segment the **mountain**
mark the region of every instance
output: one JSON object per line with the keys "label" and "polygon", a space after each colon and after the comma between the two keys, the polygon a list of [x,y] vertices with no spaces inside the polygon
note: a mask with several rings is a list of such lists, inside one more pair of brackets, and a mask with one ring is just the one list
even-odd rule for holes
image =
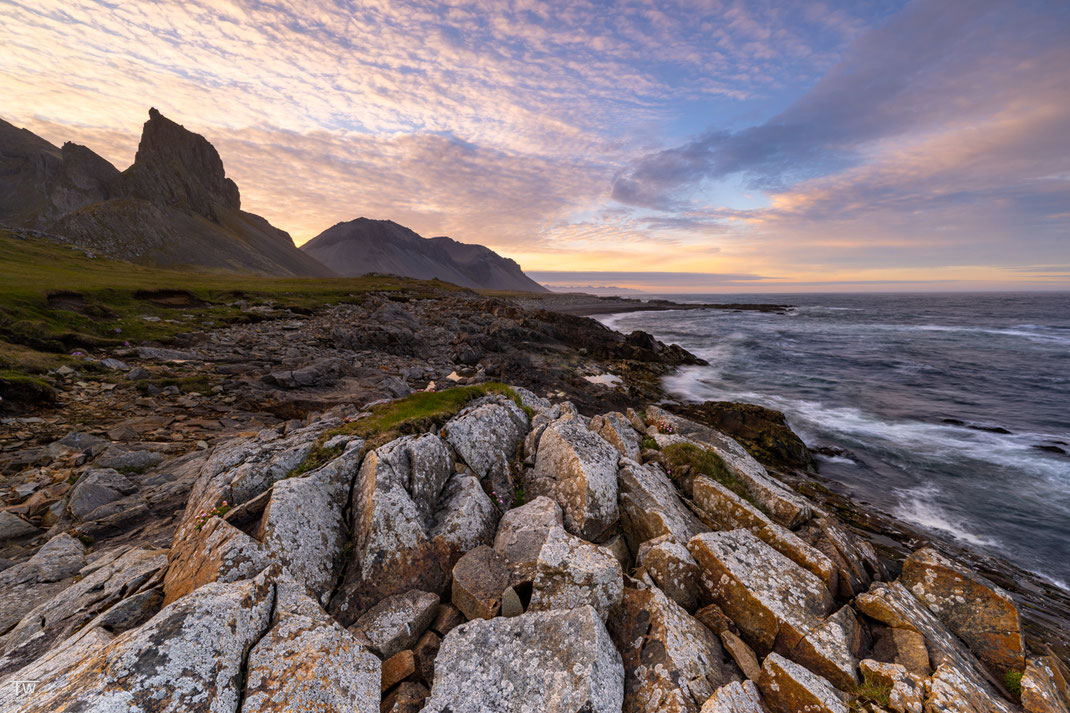
{"label": "mountain", "polygon": [[485,246],[461,243],[447,237],[424,238],[410,229],[388,220],[375,220],[361,217],[351,221],[336,224],[302,246],[303,251],[345,276],[356,276],[369,273],[387,273],[421,279],[438,279],[471,288],[537,292],[546,292],[545,288],[526,276],[515,261],[500,256]]}
{"label": "mountain", "polygon": [[332,271],[295,246],[290,236],[261,217],[241,210],[239,187],[225,175],[223,164],[215,148],[205,139],[150,108],[133,165],[121,172],[87,147],[67,142],[60,149],[32,133],[0,120],[0,224],[37,229],[63,237],[74,243],[117,258],[158,266],[190,266],[278,276],[334,276]]}

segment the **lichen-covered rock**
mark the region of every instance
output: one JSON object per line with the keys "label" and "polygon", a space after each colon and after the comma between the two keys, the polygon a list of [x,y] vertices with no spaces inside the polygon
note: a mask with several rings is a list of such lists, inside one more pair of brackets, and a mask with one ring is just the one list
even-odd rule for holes
{"label": "lichen-covered rock", "polygon": [[854,611],[846,605],[810,631],[790,652],[790,657],[810,670],[822,676],[843,691],[852,691],[858,684],[858,658],[866,647],[866,637]]}
{"label": "lichen-covered rock", "polygon": [[618,412],[610,412],[602,415],[597,415],[592,418],[590,425],[590,429],[599,435],[618,450],[622,456],[632,460],[638,460],[640,449],[640,437],[630,423],[625,415]]}
{"label": "lichen-covered rock", "polygon": [[830,592],[838,592],[837,569],[830,559],[790,531],[769,519],[765,514],[721,484],[707,477],[700,475],[694,479],[692,490],[693,501],[702,514],[703,521],[712,528],[720,530],[747,529],[780,553],[821,578]]}
{"label": "lichen-covered rock", "polygon": [[331,600],[330,611],[342,624],[348,624],[384,597],[413,589],[439,593],[446,587],[452,562],[436,545],[432,538],[439,498],[453,471],[453,461],[446,443],[434,434],[399,438],[367,454],[354,484],[350,506],[352,523],[353,549],[342,585]]}
{"label": "lichen-covered rock", "polygon": [[190,528],[188,536],[180,540],[176,539],[168,554],[169,564],[164,582],[165,604],[170,604],[201,586],[214,581],[229,582],[253,576],[267,567],[270,561],[269,554],[261,543],[219,517],[212,517],[206,521],[200,529]]}
{"label": "lichen-covered rock", "polygon": [[888,707],[896,713],[923,713],[926,691],[924,679],[908,672],[902,665],[877,662],[871,659],[860,661],[860,669],[863,677],[867,683],[874,684],[888,690]]}
{"label": "lichen-covered rock", "polygon": [[767,713],[754,681],[747,680],[742,682],[733,681],[719,688],[702,707],[700,713]]}
{"label": "lichen-covered rock", "polygon": [[604,620],[612,606],[619,604],[623,589],[622,571],[619,562],[606,550],[569,534],[562,529],[556,528],[549,533],[538,557],[529,611],[542,611],[552,609],[567,609],[591,605]]}
{"label": "lichen-covered rock", "polygon": [[760,678],[761,667],[753,650],[738,636],[730,630],[726,629],[720,632],[720,638],[723,646],[749,681],[756,681]]}
{"label": "lichen-covered rock", "polygon": [[836,566],[839,595],[847,599],[866,591],[874,580],[884,580],[888,578],[888,574],[870,543],[846,530],[838,523],[827,517],[813,518],[797,534],[826,556]]}
{"label": "lichen-covered rock", "polygon": [[637,557],[638,564],[646,570],[650,577],[667,596],[689,612],[695,611],[699,604],[699,585],[701,577],[701,570],[685,546],[676,541],[669,535],[663,535],[640,545]]}
{"label": "lichen-covered rock", "polygon": [[1057,661],[1053,656],[1045,656],[1029,660],[1021,681],[1021,700],[1026,713],[1067,713],[1070,708],[1070,689]]}
{"label": "lichen-covered rock", "polygon": [[527,415],[510,399],[503,396],[495,396],[488,402],[468,407],[448,422],[443,429],[443,435],[465,463],[481,478],[489,478],[496,490],[505,493],[511,493],[509,473],[509,464],[513,459],[529,428]]}
{"label": "lichen-covered rock", "polygon": [[771,548],[746,530],[698,534],[688,544],[689,551],[703,569],[703,583],[713,600],[737,625],[744,639],[761,655],[776,647],[781,651],[791,651],[806,634],[816,627],[831,608],[832,598],[821,580]]}
{"label": "lichen-covered rock", "polygon": [[642,543],[667,534],[680,543],[686,543],[694,536],[708,529],[687,507],[677,493],[673,484],[659,467],[652,465],[640,465],[632,461],[623,461],[619,474],[619,502],[622,528],[632,550],[636,552]]}
{"label": "lichen-covered rock", "polygon": [[343,453],[322,467],[303,476],[279,481],[272,486],[270,499],[261,519],[256,535],[270,560],[279,564],[321,602],[325,604],[336,581],[336,573],[340,567],[345,536],[344,510],[352,482],[359,466],[363,441],[356,439],[347,444]]}
{"label": "lichen-covered rock", "polygon": [[916,631],[904,628],[889,628],[882,629],[877,635],[872,654],[874,659],[878,661],[902,665],[908,671],[924,679],[932,673],[928,651],[924,636]]}
{"label": "lichen-covered rock", "polygon": [[413,647],[423,633],[431,624],[436,614],[440,601],[438,595],[414,590],[387,597],[360,617],[348,630],[359,639],[364,641],[371,650],[382,658],[387,659],[401,651]]}
{"label": "lichen-covered rock", "polygon": [[944,625],[965,642],[972,652],[995,672],[1000,673],[1010,670],[1021,671],[1025,666],[1024,641],[1019,614],[1016,605],[1008,593],[964,567],[959,566],[931,548],[924,548],[915,552],[905,560],[900,580]]}
{"label": "lichen-covered rock", "polygon": [[675,432],[674,439],[684,438],[711,450],[719,455],[731,473],[744,484],[760,506],[774,521],[790,529],[796,528],[808,520],[814,512],[806,499],[781,485],[770,477],[764,467],[759,463],[736,441],[721,433],[701,424],[677,416],[655,406],[647,408],[647,419],[652,422],[662,421],[671,424]]}
{"label": "lichen-covered rock", "polygon": [[609,631],[622,656],[625,673],[624,713],[657,713],[663,711],[695,713],[727,679],[720,642],[715,635],[654,586],[646,589],[626,589],[620,607],[614,610],[608,622]]}
{"label": "lichen-covered rock", "polygon": [[540,496],[519,507],[510,510],[502,516],[494,542],[494,549],[504,560],[511,571],[511,582],[515,584],[534,581],[537,559],[551,529],[563,527],[563,518],[560,506],[548,497]]}
{"label": "lichen-covered rock", "polygon": [[535,466],[528,474],[525,484],[525,491],[534,496],[546,495],[562,507],[565,528],[572,533],[589,540],[594,540],[618,521],[617,491],[617,466],[620,456],[619,452],[598,435],[593,433],[577,418],[559,419],[547,426],[539,442]]}
{"label": "lichen-covered rock", "polygon": [[0,571],[0,631],[7,631],[35,606],[48,599],[70,584],[65,581],[74,576],[85,565],[85,546],[69,534],[63,533],[52,538],[28,560]]}
{"label": "lichen-covered rock", "polygon": [[504,591],[509,585],[509,573],[502,558],[489,546],[481,546],[463,555],[453,568],[452,603],[470,620],[477,619],[489,619],[498,615]]}
{"label": "lichen-covered rock", "polygon": [[765,701],[775,713],[848,713],[848,708],[840,694],[828,681],[774,652],[765,657],[758,686]]}
{"label": "lichen-covered rock", "polygon": [[584,607],[579,609],[526,613],[517,617],[472,621],[453,630],[444,640],[435,663],[435,681],[424,711],[433,713],[620,713],[623,699],[624,675],[621,658],[594,608]]}
{"label": "lichen-covered rock", "polygon": [[477,478],[469,472],[465,471],[454,474],[447,483],[440,500],[441,504],[436,514],[436,521],[431,531],[431,536],[436,551],[452,565],[463,553],[482,545],[489,545],[493,542],[498,522],[498,515],[495,505],[482,488]]}
{"label": "lichen-covered rock", "polygon": [[932,691],[926,707],[938,711],[973,711],[962,701],[973,701],[976,710],[1005,713],[1014,709],[1000,698],[981,665],[965,646],[937,619],[933,613],[913,596],[899,581],[890,583],[874,582],[869,591],[855,598],[853,605],[858,611],[892,628],[901,628],[920,633],[925,637],[931,664],[934,668]]}
{"label": "lichen-covered rock", "polygon": [[245,654],[269,629],[275,586],[262,576],[257,579],[231,583],[211,583],[167,607],[142,626],[117,637],[38,684],[33,697],[19,709],[23,713],[55,713],[84,710],[104,711],[211,712],[235,711],[241,699],[240,681]]}
{"label": "lichen-covered rock", "polygon": [[287,606],[280,600],[272,629],[249,650],[244,693],[240,713],[262,713],[298,711],[321,711],[325,713],[375,713],[379,710],[381,664],[377,657],[363,648],[357,640],[318,608],[314,601],[306,597],[306,602]]}

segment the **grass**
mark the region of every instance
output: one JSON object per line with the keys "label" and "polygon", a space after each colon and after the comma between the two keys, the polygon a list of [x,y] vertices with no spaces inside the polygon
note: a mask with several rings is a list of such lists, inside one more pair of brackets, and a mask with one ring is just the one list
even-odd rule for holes
{"label": "grass", "polygon": [[705,475],[720,483],[737,495],[755,505],[755,500],[744,483],[734,476],[728,469],[721,458],[713,452],[689,443],[677,443],[665,447],[662,452],[667,469],[673,472],[678,472],[687,465],[692,473]]}
{"label": "grass", "polygon": [[876,703],[885,708],[888,704],[892,686],[867,680],[855,688],[854,694],[857,698]]}
{"label": "grass", "polygon": [[1023,672],[1011,670],[1004,673],[1004,684],[1008,691],[1017,698],[1021,698],[1021,692],[1022,688],[1021,684],[1023,676]]}
{"label": "grass", "polygon": [[640,445],[642,449],[657,450],[661,450],[655,438],[651,436],[644,436],[641,441]]}
{"label": "grass", "polygon": [[476,385],[457,387],[436,392],[418,392],[406,397],[372,407],[370,416],[328,430],[321,435],[316,444],[303,461],[288,477],[294,477],[319,468],[341,453],[342,445],[329,448],[324,444],[337,435],[357,436],[366,439],[365,450],[371,450],[402,435],[428,432],[441,426],[475,399],[494,393],[505,395],[513,400],[532,418],[532,411],[520,403],[519,396],[507,385],[495,382]]}
{"label": "grass", "polygon": [[421,281],[387,275],[372,275],[355,278],[275,278],[173,269],[158,269],[110,259],[87,257],[84,252],[46,239],[17,237],[10,231],[0,229],[0,396],[10,402],[48,400],[53,391],[49,372],[67,364],[82,374],[93,369],[89,363],[70,352],[99,350],[151,342],[169,345],[181,334],[227,325],[272,319],[270,315],[242,310],[237,301],[307,314],[332,304],[360,303],[373,294],[384,294],[403,301],[466,291],[442,281]]}

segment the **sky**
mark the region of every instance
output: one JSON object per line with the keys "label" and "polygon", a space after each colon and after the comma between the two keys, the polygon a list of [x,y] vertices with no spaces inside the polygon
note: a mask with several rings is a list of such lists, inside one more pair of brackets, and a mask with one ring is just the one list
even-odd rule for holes
{"label": "sky", "polygon": [[615,286],[659,292],[883,291],[1070,288],[1070,3],[1032,0],[877,0],[858,2],[676,0],[459,2],[288,0],[0,0],[0,116],[57,144],[70,140],[87,145],[121,168],[131,164],[149,105],[213,142],[241,190],[244,209],[263,215],[301,244],[337,222],[362,216],[394,220],[421,233],[488,245],[549,285]]}

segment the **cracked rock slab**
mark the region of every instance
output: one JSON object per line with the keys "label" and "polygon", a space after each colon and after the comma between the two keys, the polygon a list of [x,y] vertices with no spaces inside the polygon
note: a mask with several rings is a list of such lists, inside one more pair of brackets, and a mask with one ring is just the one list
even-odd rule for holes
{"label": "cracked rock slab", "polygon": [[517,617],[473,621],[456,628],[444,639],[435,663],[435,681],[424,713],[620,713],[623,701],[624,673],[620,656],[596,611],[589,606],[578,609],[526,613]]}
{"label": "cracked rock slab", "polygon": [[775,653],[771,653],[764,661],[761,676],[758,684],[765,701],[775,713],[849,713],[843,699],[843,695],[826,680],[803,667]]}
{"label": "cracked rock slab", "polygon": [[539,554],[529,610],[570,609],[590,604],[604,620],[610,609],[620,603],[623,589],[622,569],[616,558],[606,550],[569,534],[562,529],[555,528],[549,534]]}

